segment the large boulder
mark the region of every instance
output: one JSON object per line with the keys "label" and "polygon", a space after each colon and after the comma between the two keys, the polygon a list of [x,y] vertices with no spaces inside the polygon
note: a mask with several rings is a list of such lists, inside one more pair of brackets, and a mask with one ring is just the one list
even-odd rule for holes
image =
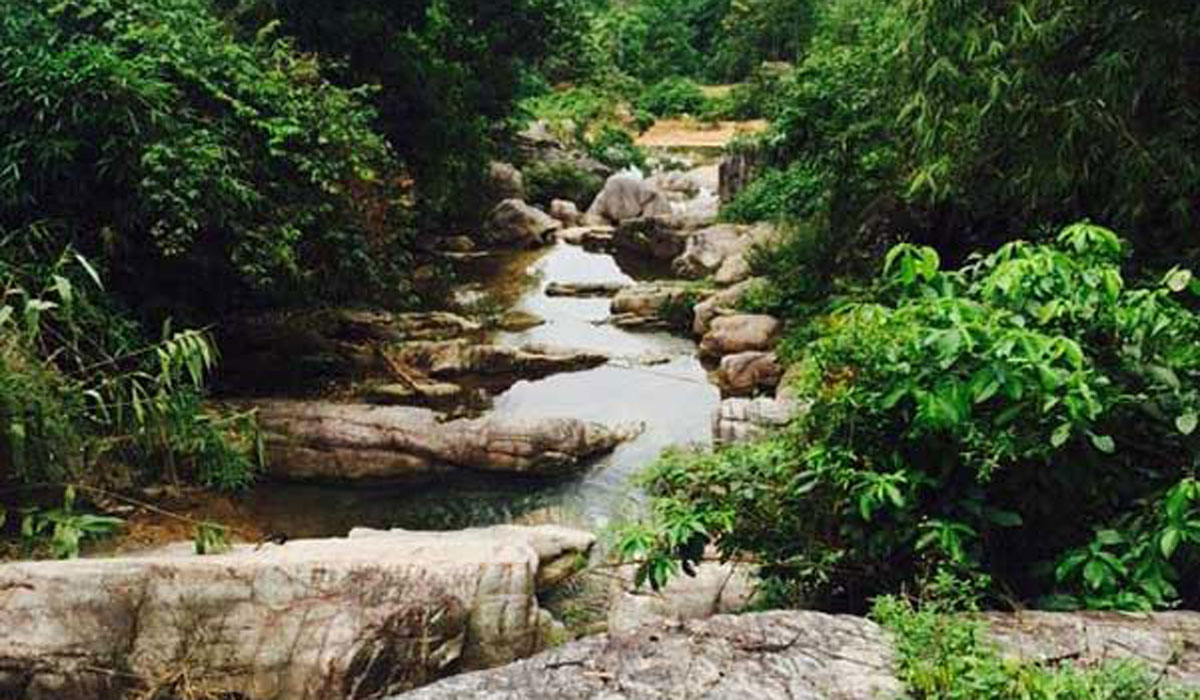
{"label": "large boulder", "polygon": [[555,199],[551,202],[550,209],[550,216],[559,221],[565,226],[570,227],[577,226],[582,222],[583,216],[579,211],[575,203],[571,201],[562,199]]}
{"label": "large boulder", "polygon": [[673,270],[682,277],[699,278],[710,276],[719,284],[733,284],[747,279],[750,275],[749,255],[755,247],[765,245],[777,237],[776,229],[768,224],[758,224],[751,226],[728,224],[719,224],[696,231],[688,236],[685,249],[673,262]]}
{"label": "large boulder", "polygon": [[716,318],[711,323],[708,331],[701,340],[700,347],[701,354],[708,357],[722,357],[726,355],[751,351],[769,351],[773,349],[778,340],[783,326],[777,318],[760,314],[736,314]]}
{"label": "large boulder", "polygon": [[592,203],[587,212],[590,219],[615,225],[630,219],[656,216],[669,217],[672,212],[669,200],[648,181],[635,175],[626,173],[619,173],[607,179],[603,188]]}
{"label": "large boulder", "polygon": [[[395,700],[673,700],[680,698],[779,700],[883,700],[904,697],[904,686],[896,676],[896,657],[892,637],[876,624],[863,618],[806,611],[778,611],[736,616],[723,615],[704,620],[650,624],[635,635],[603,635],[579,640],[505,667],[453,677],[403,695]],[[1020,613],[987,615],[985,619],[1002,653],[1013,658],[1092,667],[1105,662],[1133,659],[1168,681],[1195,688],[1200,686],[1200,613],[1165,613],[1137,615],[1110,613]]]}
{"label": "large boulder", "polygon": [[739,396],[752,395],[760,391],[771,391],[779,384],[783,371],[774,352],[749,351],[723,356],[716,374],[716,382],[725,396]]}
{"label": "large boulder", "polygon": [[741,612],[750,606],[755,596],[757,581],[750,565],[718,562],[717,552],[710,547],[709,560],[697,565],[693,576],[677,576],[658,592],[634,584],[635,565],[621,565],[612,579],[612,588],[607,620],[607,632],[615,637],[636,634],[645,625],[671,620],[676,621],[701,619],[720,614]]}
{"label": "large boulder", "polygon": [[681,698],[779,700],[879,700],[902,696],[903,685],[893,676],[894,656],[887,633],[875,624],[862,618],[797,611],[734,616],[723,615],[703,620],[647,626],[637,635],[603,635],[582,639],[506,667],[454,677],[404,695],[402,700],[677,700]]}
{"label": "large boulder", "polygon": [[494,198],[492,201],[511,199],[524,200],[526,196],[524,181],[521,171],[509,163],[494,161],[489,164],[488,177],[488,183],[490,191]]}
{"label": "large boulder", "polygon": [[563,528],[506,526],[446,533],[355,531],[349,538],[293,541],[284,545],[238,546],[225,555],[195,556],[189,544],[130,558],[4,564],[0,569],[0,697],[39,700],[115,700],[128,697],[172,697],[172,681],[206,693],[205,697],[236,697],[251,700],[366,700],[404,691],[459,670],[488,668],[537,653],[558,635],[556,622],[538,605],[537,592],[562,577],[565,562],[575,562],[592,547],[592,535]]}
{"label": "large boulder", "polygon": [[612,245],[617,249],[637,256],[665,262],[670,261],[682,254],[686,247],[689,232],[684,229],[678,228],[671,217],[661,216],[627,219],[618,225],[613,235]]}
{"label": "large boulder", "polygon": [[518,199],[504,199],[489,214],[485,238],[494,245],[528,248],[538,247],[552,242],[556,231],[562,227],[561,223],[540,210]]}
{"label": "large boulder", "polygon": [[498,415],[441,422],[437,413],[418,407],[295,401],[265,401],[255,403],[260,425],[267,436],[268,473],[284,480],[424,482],[462,469],[541,477],[561,476],[580,470],[591,458],[610,451],[637,432],[634,426],[611,427],[570,418],[523,419]]}
{"label": "large boulder", "polygon": [[805,404],[798,401],[765,397],[753,398],[730,398],[722,401],[713,415],[713,437],[716,444],[731,444],[749,441],[763,436],[772,431],[785,427],[805,409]]}

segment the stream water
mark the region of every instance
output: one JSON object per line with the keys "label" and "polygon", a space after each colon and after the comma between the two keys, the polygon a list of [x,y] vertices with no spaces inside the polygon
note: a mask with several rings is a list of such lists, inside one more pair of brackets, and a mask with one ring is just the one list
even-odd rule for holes
{"label": "stream water", "polygon": [[606,423],[641,422],[646,427],[640,436],[593,463],[579,475],[553,482],[479,476],[416,488],[264,484],[246,495],[242,504],[264,528],[298,537],[338,536],[355,526],[447,529],[508,522],[551,522],[598,529],[639,502],[632,478],[669,445],[707,444],[711,435],[710,420],[720,395],[707,381],[691,340],[661,332],[631,332],[606,324],[610,300],[601,298],[548,297],[544,288],[551,282],[627,282],[653,275],[653,271],[624,268],[610,255],[560,243],[541,251],[500,254],[462,263],[458,274],[465,282],[458,295],[463,302],[492,309],[529,311],[545,319],[545,324],[519,333],[498,333],[493,341],[508,345],[539,343],[604,351],[615,359],[607,365],[586,371],[559,374],[534,381],[522,381],[495,397],[493,412],[511,415],[573,417]]}

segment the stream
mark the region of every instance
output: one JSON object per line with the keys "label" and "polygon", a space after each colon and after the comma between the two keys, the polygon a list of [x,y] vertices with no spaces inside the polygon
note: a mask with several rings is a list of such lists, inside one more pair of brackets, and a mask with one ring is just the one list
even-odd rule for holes
{"label": "stream", "polygon": [[708,444],[711,439],[711,417],[719,401],[719,391],[709,383],[691,340],[664,332],[627,331],[608,324],[609,298],[548,297],[544,290],[549,283],[628,282],[655,276],[655,272],[617,263],[615,257],[559,242],[543,250],[500,253],[459,263],[458,306],[531,312],[545,319],[544,324],[522,332],[496,332],[493,342],[514,346],[536,343],[603,351],[615,359],[594,369],[519,382],[495,397],[493,412],[507,415],[572,417],[610,424],[640,422],[646,427],[640,436],[594,462],[581,474],[551,482],[481,475],[420,487],[352,487],[264,483],[238,499],[242,508],[266,529],[296,537],[340,536],[357,526],[444,530],[509,522],[565,524],[597,531],[640,502],[633,478],[670,445]]}

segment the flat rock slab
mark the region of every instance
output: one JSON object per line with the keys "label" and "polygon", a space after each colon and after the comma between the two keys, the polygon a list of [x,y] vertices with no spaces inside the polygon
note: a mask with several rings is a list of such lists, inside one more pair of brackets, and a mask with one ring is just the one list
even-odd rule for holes
{"label": "flat rock slab", "polygon": [[0,697],[67,700],[114,700],[172,674],[187,673],[192,686],[251,700],[365,700],[399,692],[459,670],[485,668],[533,654],[545,647],[557,625],[535,598],[543,572],[584,555],[592,547],[592,535],[563,528],[508,526],[446,533],[356,531],[350,538],[294,541],[282,546],[241,546],[227,554],[203,557],[189,554],[190,544],[138,557],[4,564],[0,573]]}
{"label": "flat rock slab", "polygon": [[893,654],[886,632],[873,623],[860,618],[805,612],[775,612],[741,616],[719,616],[704,620],[644,628],[639,635],[617,638],[603,635],[574,642],[521,662],[495,670],[458,676],[401,696],[405,700],[677,700],[684,698],[711,700],[883,700],[898,697],[902,689],[892,674]]}
{"label": "flat rock slab", "polygon": [[437,378],[451,378],[473,375],[492,377],[506,375],[514,378],[534,379],[557,373],[585,370],[605,364],[610,359],[606,354],[588,350],[531,345],[520,347],[474,343],[469,341],[453,340],[409,343],[390,350],[391,356],[409,367]]}
{"label": "flat rock slab", "polygon": [[363,480],[420,482],[459,469],[545,477],[565,475],[585,466],[588,459],[609,451],[638,432],[635,426],[611,427],[570,418],[521,419],[496,416],[440,422],[435,412],[416,407],[334,403],[321,401],[266,401],[252,404],[267,435],[269,471],[274,477],[289,480],[348,481]]}
{"label": "flat rock slab", "polygon": [[[902,696],[903,687],[893,674],[896,660],[890,635],[867,619],[805,611],[780,611],[675,623],[656,623],[619,637],[606,635],[580,640],[505,667],[450,678],[395,698],[406,700],[674,700],[685,697],[707,700],[893,700]],[[1107,661],[1133,659],[1142,661],[1165,678],[1186,686],[1200,687],[1200,612],[1129,615],[1106,613],[1042,613],[990,614],[982,616],[1002,654],[1032,661],[1058,661],[1090,666]]]}

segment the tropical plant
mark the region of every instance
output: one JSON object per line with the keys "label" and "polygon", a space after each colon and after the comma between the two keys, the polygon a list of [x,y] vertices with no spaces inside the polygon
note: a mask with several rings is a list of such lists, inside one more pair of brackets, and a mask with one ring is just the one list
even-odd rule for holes
{"label": "tropical plant", "polygon": [[816,340],[792,345],[800,376],[796,389],[812,403],[788,431],[759,444],[733,446],[710,454],[671,454],[659,462],[645,478],[654,502],[652,522],[628,531],[651,582],[659,583],[714,542],[726,557],[754,556],[774,592],[788,599],[858,610],[875,593],[899,590],[940,566],[986,573],[1005,594],[1050,605],[1147,609],[1200,601],[1200,493],[1196,474],[1200,365],[1200,317],[1188,304],[1195,287],[1190,272],[1176,268],[1152,284],[1129,285],[1121,269],[1128,249],[1113,232],[1088,223],[1070,226],[1049,243],[1013,242],[954,271],[943,270],[935,250],[909,245],[894,247],[871,300],[845,304],[820,321]]}

